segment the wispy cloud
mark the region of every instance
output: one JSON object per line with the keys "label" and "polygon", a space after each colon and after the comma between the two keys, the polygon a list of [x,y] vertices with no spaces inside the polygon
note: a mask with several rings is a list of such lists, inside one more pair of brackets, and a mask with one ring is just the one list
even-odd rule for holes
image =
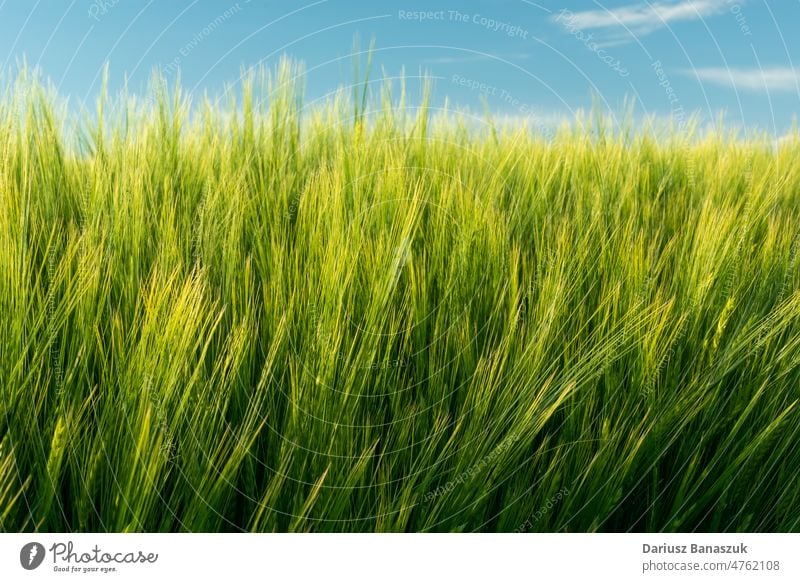
{"label": "wispy cloud", "polygon": [[[586,30],[613,31],[617,34],[629,32],[635,36],[643,36],[677,22],[698,20],[725,12],[732,4],[732,0],[677,0],[672,2],[664,1],[637,3],[610,9],[599,9],[577,12],[565,10],[553,15],[551,19],[565,26]],[[740,0],[740,5],[745,0]]]}
{"label": "wispy cloud", "polygon": [[765,68],[732,68],[716,67],[689,69],[682,72],[688,76],[696,76],[699,80],[733,88],[737,90],[759,92],[797,92],[800,87],[800,71],[789,67],[776,66]]}

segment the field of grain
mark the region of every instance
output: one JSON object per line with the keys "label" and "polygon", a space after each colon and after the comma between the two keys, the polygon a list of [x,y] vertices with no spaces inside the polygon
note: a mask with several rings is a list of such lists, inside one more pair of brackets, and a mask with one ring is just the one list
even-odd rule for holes
{"label": "field of grain", "polygon": [[275,74],[253,74],[239,99],[193,102],[155,83],[147,100],[108,96],[82,121],[36,80],[20,76],[0,101],[0,525],[3,531],[800,531],[800,272],[800,146],[797,141],[741,140],[722,131],[664,132],[609,127],[602,119],[564,126],[552,136],[439,111],[406,105],[395,84],[365,83],[320,104],[303,104],[299,68],[285,62]]}

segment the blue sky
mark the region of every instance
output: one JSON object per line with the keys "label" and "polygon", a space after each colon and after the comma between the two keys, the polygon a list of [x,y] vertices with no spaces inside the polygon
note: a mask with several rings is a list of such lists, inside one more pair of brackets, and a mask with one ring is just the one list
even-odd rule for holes
{"label": "blue sky", "polygon": [[0,0],[0,58],[7,75],[24,57],[30,65],[37,65],[63,94],[76,102],[92,98],[99,89],[104,62],[110,64],[112,90],[121,85],[126,74],[133,91],[143,90],[156,66],[173,78],[179,69],[186,89],[218,93],[225,83],[237,83],[242,67],[275,63],[283,53],[305,62],[307,97],[314,100],[351,80],[353,40],[358,34],[364,47],[375,39],[374,69],[395,77],[405,71],[413,95],[419,74],[435,76],[435,104],[441,105],[446,96],[452,105],[480,112],[486,103],[495,114],[512,119],[530,117],[547,123],[591,106],[593,97],[611,111],[621,111],[626,98],[636,98],[637,114],[681,120],[695,111],[707,122],[725,111],[727,125],[763,129],[779,135],[791,128],[800,104],[800,39],[796,33],[800,17],[798,0],[602,0],[539,0],[384,1],[324,0],[175,0]]}

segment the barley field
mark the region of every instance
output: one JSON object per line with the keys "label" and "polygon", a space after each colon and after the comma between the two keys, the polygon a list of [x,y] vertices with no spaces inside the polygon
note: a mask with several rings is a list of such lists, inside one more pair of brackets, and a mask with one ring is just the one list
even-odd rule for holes
{"label": "barley field", "polygon": [[239,97],[192,99],[155,81],[147,97],[102,95],[97,110],[78,116],[44,83],[22,72],[0,99],[0,524],[2,531],[80,532],[261,531],[320,532],[375,531],[397,532],[800,531],[800,228],[800,141],[738,138],[722,129],[661,130],[631,122],[614,127],[598,114],[549,134],[431,107],[426,92],[414,107],[396,84],[368,79],[317,104],[303,101],[301,67],[285,61],[276,71],[248,74]]}

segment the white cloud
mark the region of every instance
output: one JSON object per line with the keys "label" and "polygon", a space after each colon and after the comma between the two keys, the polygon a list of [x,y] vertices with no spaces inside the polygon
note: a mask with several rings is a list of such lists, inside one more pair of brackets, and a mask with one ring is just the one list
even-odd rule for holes
{"label": "white cloud", "polygon": [[735,68],[711,67],[707,68],[688,69],[682,72],[689,76],[696,76],[699,80],[729,87],[743,91],[766,92],[798,92],[800,85],[800,71],[787,67],[749,68]]}
{"label": "white cloud", "polygon": [[732,0],[682,0],[671,2],[661,0],[656,2],[643,2],[610,9],[598,9],[578,12],[562,11],[552,17],[553,20],[565,26],[591,30],[614,29],[618,32],[628,29],[634,36],[642,36],[676,22],[698,20],[719,14],[727,10],[732,4]]}

